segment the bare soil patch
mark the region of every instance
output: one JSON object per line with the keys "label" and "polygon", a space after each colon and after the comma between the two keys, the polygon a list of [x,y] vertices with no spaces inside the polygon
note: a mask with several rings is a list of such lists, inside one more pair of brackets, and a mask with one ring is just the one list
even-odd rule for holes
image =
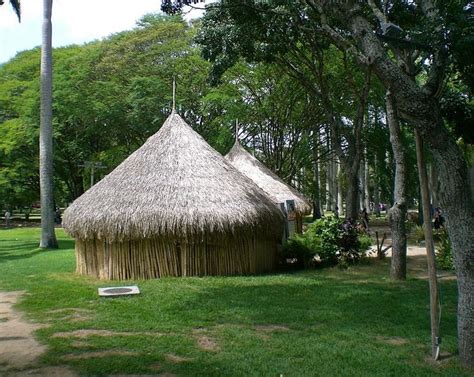
{"label": "bare soil patch", "polygon": [[102,358],[112,356],[135,356],[139,354],[138,352],[129,351],[121,350],[106,350],[102,351],[87,352],[79,354],[72,354],[64,355],[63,358],[65,360],[77,360],[95,358]]}
{"label": "bare soil patch", "polygon": [[20,371],[10,372],[6,373],[6,377],[75,377],[78,375],[69,369],[70,368],[60,366],[62,367],[49,367],[34,369]]}
{"label": "bare soil patch", "polygon": [[409,343],[411,342],[407,339],[400,337],[377,337],[377,341],[378,340],[384,343],[392,345],[401,346]]}
{"label": "bare soil patch", "polygon": [[58,313],[63,315],[60,319],[72,322],[78,322],[90,320],[94,318],[94,311],[90,310],[78,308],[63,308],[61,309],[57,309],[48,311],[48,313],[54,314]]}
{"label": "bare soil patch", "polygon": [[75,308],[74,307],[70,308],[65,308],[55,309],[47,311],[47,313],[55,314],[56,313],[64,313],[68,314],[76,312],[86,313],[90,313],[91,311],[91,310],[79,308]]}
{"label": "bare soil patch", "polygon": [[192,359],[174,354],[166,354],[165,357],[168,362],[175,364],[177,364],[191,361]]}
{"label": "bare soil patch", "polygon": [[197,327],[192,329],[192,333],[196,335],[196,334],[200,334],[205,333],[209,330],[208,329],[204,327]]}
{"label": "bare soil patch", "polygon": [[200,336],[196,338],[198,346],[202,349],[202,350],[216,352],[220,350],[220,348],[214,339],[207,336]]}
{"label": "bare soil patch", "polygon": [[282,325],[275,325],[269,324],[271,325],[256,325],[255,328],[258,331],[268,333],[280,331],[290,331],[290,328],[286,326]]}
{"label": "bare soil patch", "polygon": [[4,365],[3,370],[18,369],[23,369],[33,364],[37,359],[47,348],[42,345],[34,338],[33,333],[38,329],[44,327],[44,325],[32,323],[25,320],[20,312],[13,309],[13,306],[25,292],[0,292],[0,310],[2,319],[0,322],[0,364]]}
{"label": "bare soil patch", "polygon": [[75,341],[74,340],[71,344],[72,347],[77,348],[81,348],[88,347],[89,345],[89,343],[85,341],[79,340]]}
{"label": "bare soil patch", "polygon": [[150,365],[149,368],[150,369],[154,371],[160,371],[162,369],[162,365],[159,363],[154,363]]}
{"label": "bare soil patch", "polygon": [[83,329],[67,332],[59,332],[52,335],[53,338],[68,338],[72,337],[77,338],[86,338],[92,336],[106,337],[119,336],[153,336],[157,337],[165,335],[161,333],[155,332],[119,332],[107,330],[91,329]]}
{"label": "bare soil patch", "polygon": [[166,372],[163,373],[150,375],[136,374],[118,374],[110,375],[107,377],[178,377],[174,374]]}

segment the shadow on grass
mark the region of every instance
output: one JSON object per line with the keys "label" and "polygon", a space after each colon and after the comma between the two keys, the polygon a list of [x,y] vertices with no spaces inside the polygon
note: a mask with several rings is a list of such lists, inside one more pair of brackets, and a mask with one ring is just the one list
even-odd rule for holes
{"label": "shadow on grass", "polygon": [[39,242],[31,242],[20,240],[10,240],[6,243],[0,246],[0,263],[5,262],[31,258],[41,253],[54,252],[60,250],[74,250],[75,244],[74,240],[62,239],[58,241],[59,249],[41,249],[37,246]]}
{"label": "shadow on grass", "polygon": [[[353,279],[356,274],[334,271],[330,274],[308,273],[224,279],[216,278],[215,282],[191,279],[175,282],[176,289],[200,286],[191,294],[179,294],[168,308],[160,307],[159,299],[149,305],[129,302],[132,306],[140,306],[140,317],[152,317],[152,311],[168,312],[162,319],[171,321],[179,314],[179,329],[190,325],[199,333],[218,339],[223,349],[240,348],[239,354],[225,359],[227,355],[216,358],[195,360],[187,365],[177,365],[173,367],[178,374],[193,375],[196,370],[206,371],[209,375],[229,374],[244,375],[258,369],[262,358],[273,360],[266,368],[276,375],[279,371],[291,372],[285,364],[284,358],[295,360],[304,355],[306,366],[295,366],[294,374],[308,375],[309,365],[318,365],[322,376],[331,374],[330,367],[336,358],[344,361],[354,375],[363,375],[367,370],[367,365],[373,365],[378,359],[383,360],[374,370],[374,375],[394,375],[398,371],[405,376],[416,372],[420,375],[431,375],[431,366],[422,362],[420,370],[410,368],[407,363],[422,359],[424,352],[428,352],[430,337],[429,293],[426,281],[415,280],[399,283],[384,281],[366,275],[364,280]],[[446,294],[445,309],[442,325],[443,336],[449,339],[451,349],[456,336],[455,307],[456,286],[452,281],[442,285]],[[263,345],[258,335],[267,336],[269,349],[260,355],[257,349]],[[242,365],[237,366],[231,357],[242,357]],[[390,341],[402,341],[402,346],[395,345]],[[343,374],[341,370],[333,375]]]}
{"label": "shadow on grass", "polygon": [[[0,250],[0,263],[4,263],[5,262],[26,259],[33,257],[38,254],[41,253],[41,249],[36,249],[34,250],[29,252],[17,253],[8,252],[4,252]],[[9,248],[8,251],[15,251],[15,248]],[[21,248],[16,248],[19,249]]]}
{"label": "shadow on grass", "polygon": [[[191,298],[180,302],[173,311],[187,313],[191,307],[196,309],[191,311],[196,319],[200,318],[205,324],[209,319],[209,312],[213,313],[215,323],[240,324],[268,324],[283,325],[302,330],[312,328],[316,325],[320,329],[337,329],[341,332],[392,336],[421,337],[429,333],[429,295],[425,281],[412,281],[404,283],[377,282],[368,280],[357,281],[353,276],[348,276],[346,281],[338,277],[325,276],[323,280],[302,274],[295,282],[272,282],[247,286],[229,284],[212,288],[207,288]],[[450,335],[456,336],[455,318],[445,317],[443,326]],[[451,297],[455,297],[456,285],[450,282],[442,287]],[[455,307],[455,299],[445,304]]]}
{"label": "shadow on grass", "polygon": [[59,249],[74,249],[75,247],[75,241],[71,239],[59,239],[58,241]]}
{"label": "shadow on grass", "polygon": [[23,243],[19,243],[11,245],[12,246],[6,245],[0,246],[0,253],[7,252],[26,252],[24,253],[30,252],[38,248],[38,244],[36,241],[35,243],[29,242],[21,242]]}

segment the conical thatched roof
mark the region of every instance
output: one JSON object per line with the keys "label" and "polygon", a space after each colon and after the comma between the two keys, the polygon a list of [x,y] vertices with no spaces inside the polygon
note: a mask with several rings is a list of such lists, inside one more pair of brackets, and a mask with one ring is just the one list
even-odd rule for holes
{"label": "conical thatched roof", "polygon": [[229,232],[234,233],[242,231],[260,229],[266,233],[272,232],[276,237],[280,236],[282,224],[282,214],[254,183],[240,174],[178,115],[173,113],[168,118],[160,130],[148,139],[146,143],[121,163],[118,167],[80,197],[64,212],[63,225],[67,232],[76,238],[85,239],[97,238],[112,241],[146,238],[164,235],[183,238],[199,237],[209,233]]}
{"label": "conical thatched roof", "polygon": [[303,214],[310,213],[312,207],[305,197],[292,187],[286,183],[263,164],[243,148],[237,140],[235,144],[225,157],[232,165],[244,175],[249,178],[261,188],[274,203],[283,203],[287,200],[294,200],[297,211]]}

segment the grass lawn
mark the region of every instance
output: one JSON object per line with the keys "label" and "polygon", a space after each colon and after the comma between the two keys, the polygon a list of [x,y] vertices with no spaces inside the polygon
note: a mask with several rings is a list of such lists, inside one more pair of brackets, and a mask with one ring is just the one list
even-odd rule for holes
{"label": "grass lawn", "polygon": [[[60,251],[42,251],[38,250],[39,228],[0,230],[0,291],[23,290],[27,292],[16,308],[24,311],[30,320],[50,325],[36,332],[39,340],[48,346],[48,350],[40,359],[39,366],[66,365],[82,375],[139,374],[168,374],[188,376],[404,376],[463,375],[456,356],[456,285],[454,280],[441,281],[443,308],[441,325],[443,361],[436,363],[430,361],[429,291],[427,281],[410,276],[406,282],[399,283],[389,282],[389,263],[372,260],[347,270],[332,269],[248,277],[166,278],[152,281],[102,282],[75,274],[74,242],[58,229]],[[98,298],[97,287],[133,284],[140,286],[142,295],[125,298]],[[100,332],[87,330],[109,330]]]}

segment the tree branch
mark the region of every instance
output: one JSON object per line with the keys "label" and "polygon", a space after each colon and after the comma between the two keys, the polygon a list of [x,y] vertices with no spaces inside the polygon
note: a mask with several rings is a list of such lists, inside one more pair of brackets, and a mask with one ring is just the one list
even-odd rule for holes
{"label": "tree branch", "polygon": [[372,11],[380,23],[387,23],[387,19],[386,17],[378,7],[373,0],[368,0],[368,3]]}

